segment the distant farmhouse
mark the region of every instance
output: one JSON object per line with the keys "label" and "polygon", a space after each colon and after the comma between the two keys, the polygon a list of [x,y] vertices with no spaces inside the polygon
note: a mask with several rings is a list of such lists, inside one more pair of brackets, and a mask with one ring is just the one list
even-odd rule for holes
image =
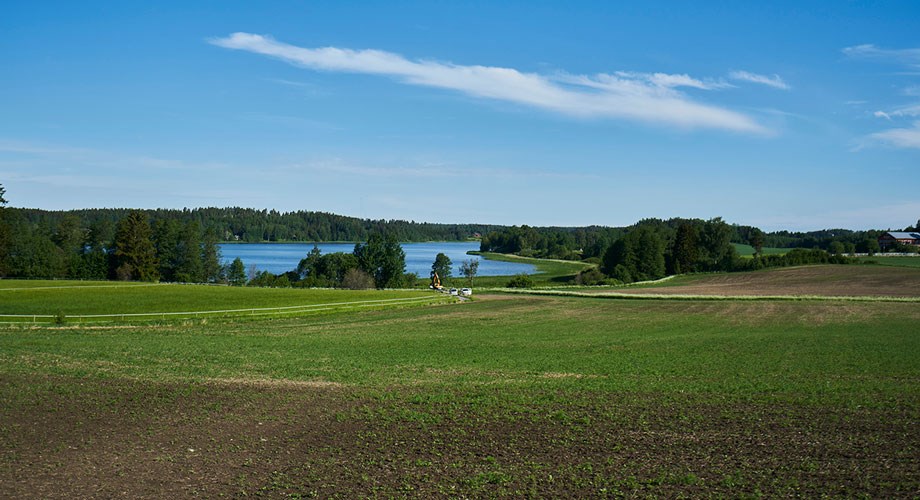
{"label": "distant farmhouse", "polygon": [[920,246],[920,232],[916,231],[912,231],[910,232],[887,232],[880,236],[878,240],[880,248],[883,250],[897,243],[915,246]]}

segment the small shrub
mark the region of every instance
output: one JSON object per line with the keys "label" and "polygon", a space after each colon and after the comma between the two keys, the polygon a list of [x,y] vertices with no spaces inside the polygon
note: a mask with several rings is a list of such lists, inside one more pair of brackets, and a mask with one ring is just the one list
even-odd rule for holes
{"label": "small shrub", "polygon": [[374,278],[367,273],[358,269],[354,268],[348,270],[345,274],[342,283],[343,288],[355,290],[370,289],[375,287]]}
{"label": "small shrub", "polygon": [[514,276],[506,285],[509,288],[530,288],[534,286],[534,282],[530,276],[522,273]]}
{"label": "small shrub", "polygon": [[66,316],[64,312],[60,311],[55,315],[54,319],[54,323],[57,325],[61,325],[65,324],[66,320]]}
{"label": "small shrub", "polygon": [[587,269],[578,273],[575,278],[575,283],[578,285],[588,285],[586,286],[603,284],[606,277],[597,267],[593,268]]}

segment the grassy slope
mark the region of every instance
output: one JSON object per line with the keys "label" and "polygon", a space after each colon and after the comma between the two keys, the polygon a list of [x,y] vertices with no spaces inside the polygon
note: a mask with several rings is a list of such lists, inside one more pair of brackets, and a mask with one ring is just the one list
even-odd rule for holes
{"label": "grassy slope", "polygon": [[[474,254],[490,260],[524,263],[535,265],[537,272],[531,276],[536,286],[542,286],[567,283],[572,281],[577,273],[595,266],[584,262],[522,257],[514,255],[489,252],[475,252]],[[498,276],[494,277],[476,277],[474,284],[479,287],[501,287],[506,285],[511,277],[505,276]]]}
{"label": "grassy slope", "polygon": [[916,355],[920,350],[920,338],[910,333],[920,314],[914,304],[633,302],[608,300],[531,297],[500,300],[483,300],[458,306],[374,312],[312,320],[280,320],[250,323],[216,323],[98,330],[8,329],[0,336],[0,367],[8,372],[119,376],[155,379],[258,378],[329,381],[371,388],[426,385],[453,389],[498,384],[512,392],[527,387],[699,394],[742,399],[785,399],[870,405],[908,398],[916,403],[918,391],[902,381],[920,378]]}
{"label": "grassy slope", "polygon": [[84,314],[118,314],[224,310],[248,308],[266,308],[420,297],[431,295],[430,291],[392,290],[383,291],[371,290],[354,291],[348,290],[274,288],[259,288],[171,284],[151,285],[110,282],[16,281],[1,280],[0,285],[0,314],[55,314],[62,312],[67,315]]}

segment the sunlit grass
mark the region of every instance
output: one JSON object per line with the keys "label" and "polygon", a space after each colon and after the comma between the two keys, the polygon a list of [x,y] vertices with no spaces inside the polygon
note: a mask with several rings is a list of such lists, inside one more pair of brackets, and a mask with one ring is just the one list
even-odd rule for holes
{"label": "sunlit grass", "polygon": [[553,297],[522,297],[437,307],[329,315],[325,317],[242,322],[220,321],[113,328],[41,328],[7,327],[0,330],[0,372],[184,380],[231,379],[321,381],[379,390],[398,387],[423,387],[478,391],[485,387],[502,387],[511,394],[519,390],[575,390],[673,394],[735,399],[827,401],[848,404],[873,405],[920,398],[915,382],[920,376],[916,362],[920,341],[911,328],[920,318],[916,304],[835,302],[635,301]]}

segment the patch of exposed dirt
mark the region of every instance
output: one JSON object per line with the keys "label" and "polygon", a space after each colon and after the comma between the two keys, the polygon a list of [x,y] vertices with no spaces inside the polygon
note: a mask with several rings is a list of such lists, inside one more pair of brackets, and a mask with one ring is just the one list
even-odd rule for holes
{"label": "patch of exposed dirt", "polygon": [[1,376],[0,381],[0,489],[9,497],[71,498],[233,496],[317,496],[592,497],[622,494],[632,496],[825,496],[916,497],[920,492],[920,430],[916,400],[884,409],[821,407],[790,404],[723,403],[652,395],[598,393],[534,395],[534,403],[494,401],[485,406],[461,395],[406,394],[386,397],[345,388],[266,385],[148,383],[125,380]]}
{"label": "patch of exposed dirt", "polygon": [[632,287],[616,290],[617,293],[678,295],[763,296],[862,296],[920,297],[920,269],[912,268],[863,265],[820,265],[766,270],[753,272],[720,274],[700,277],[692,282],[683,285],[648,287]]}

